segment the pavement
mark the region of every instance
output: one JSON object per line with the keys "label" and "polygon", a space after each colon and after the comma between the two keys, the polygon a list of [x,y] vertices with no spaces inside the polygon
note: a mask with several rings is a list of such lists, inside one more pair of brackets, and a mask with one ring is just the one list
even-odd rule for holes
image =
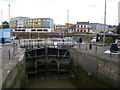
{"label": "pavement", "polygon": [[0,62],[0,74],[1,72],[0,77],[0,90],[2,86],[2,84],[7,76],[11,69],[16,63],[16,59],[15,58],[17,54],[13,54],[13,45],[11,43],[8,43],[0,45],[1,49],[0,47],[0,59],[1,57]]}
{"label": "pavement", "polygon": [[104,46],[106,47],[101,46],[97,46],[92,44],[92,48],[90,50],[90,44],[92,43],[82,43],[82,45],[81,43],[79,47],[79,44],[76,44],[74,48],[76,48],[77,51],[80,51],[91,54],[92,55],[97,56],[101,58],[108,59],[113,61],[116,62],[120,61],[120,56],[119,58],[120,54],[120,51],[119,51],[116,53],[110,53],[110,49],[109,51],[110,47],[111,46]]}

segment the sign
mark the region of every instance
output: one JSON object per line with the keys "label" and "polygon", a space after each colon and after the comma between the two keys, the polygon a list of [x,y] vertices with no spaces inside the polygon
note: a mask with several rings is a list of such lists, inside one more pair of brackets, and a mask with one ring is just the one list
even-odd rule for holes
{"label": "sign", "polygon": [[4,32],[3,36],[4,34],[4,38],[10,37],[10,32]]}

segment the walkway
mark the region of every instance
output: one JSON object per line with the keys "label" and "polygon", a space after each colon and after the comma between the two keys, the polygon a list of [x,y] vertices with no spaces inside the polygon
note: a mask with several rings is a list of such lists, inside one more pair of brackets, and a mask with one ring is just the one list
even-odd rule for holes
{"label": "walkway", "polygon": [[81,43],[79,47],[79,44],[75,45],[74,49],[75,47],[77,51],[80,51],[91,54],[95,56],[97,56],[101,58],[105,58],[113,61],[118,62],[118,59],[120,62],[120,51],[117,53],[111,53],[110,55],[109,51],[110,52],[109,48],[111,47],[109,46],[104,46],[106,47],[100,46],[98,46],[92,45],[92,47],[90,50],[90,44],[87,44],[83,43],[82,45]]}

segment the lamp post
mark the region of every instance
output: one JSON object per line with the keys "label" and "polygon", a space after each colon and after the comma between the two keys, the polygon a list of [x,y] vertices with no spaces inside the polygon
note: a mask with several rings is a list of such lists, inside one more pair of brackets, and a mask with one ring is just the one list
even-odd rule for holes
{"label": "lamp post", "polygon": [[3,30],[2,19],[2,9],[1,12],[1,36],[0,40],[1,38],[1,43],[4,43],[2,42],[3,34]]}
{"label": "lamp post", "polygon": [[106,0],[105,1],[105,6],[104,19],[104,29],[103,42],[103,47],[105,47],[105,37],[106,25]]}

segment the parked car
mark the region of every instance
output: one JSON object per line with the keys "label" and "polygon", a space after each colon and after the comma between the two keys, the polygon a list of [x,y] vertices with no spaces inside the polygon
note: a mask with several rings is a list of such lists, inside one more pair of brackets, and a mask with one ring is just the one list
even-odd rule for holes
{"label": "parked car", "polygon": [[92,42],[96,42],[96,37],[95,37],[90,41]]}
{"label": "parked car", "polygon": [[113,43],[110,48],[110,51],[116,53],[117,53],[118,49],[118,48],[117,44]]}
{"label": "parked car", "polygon": [[80,37],[78,37],[76,41],[78,43],[82,43],[82,38]]}
{"label": "parked car", "polygon": [[120,42],[119,40],[116,44],[119,46],[120,46]]}

